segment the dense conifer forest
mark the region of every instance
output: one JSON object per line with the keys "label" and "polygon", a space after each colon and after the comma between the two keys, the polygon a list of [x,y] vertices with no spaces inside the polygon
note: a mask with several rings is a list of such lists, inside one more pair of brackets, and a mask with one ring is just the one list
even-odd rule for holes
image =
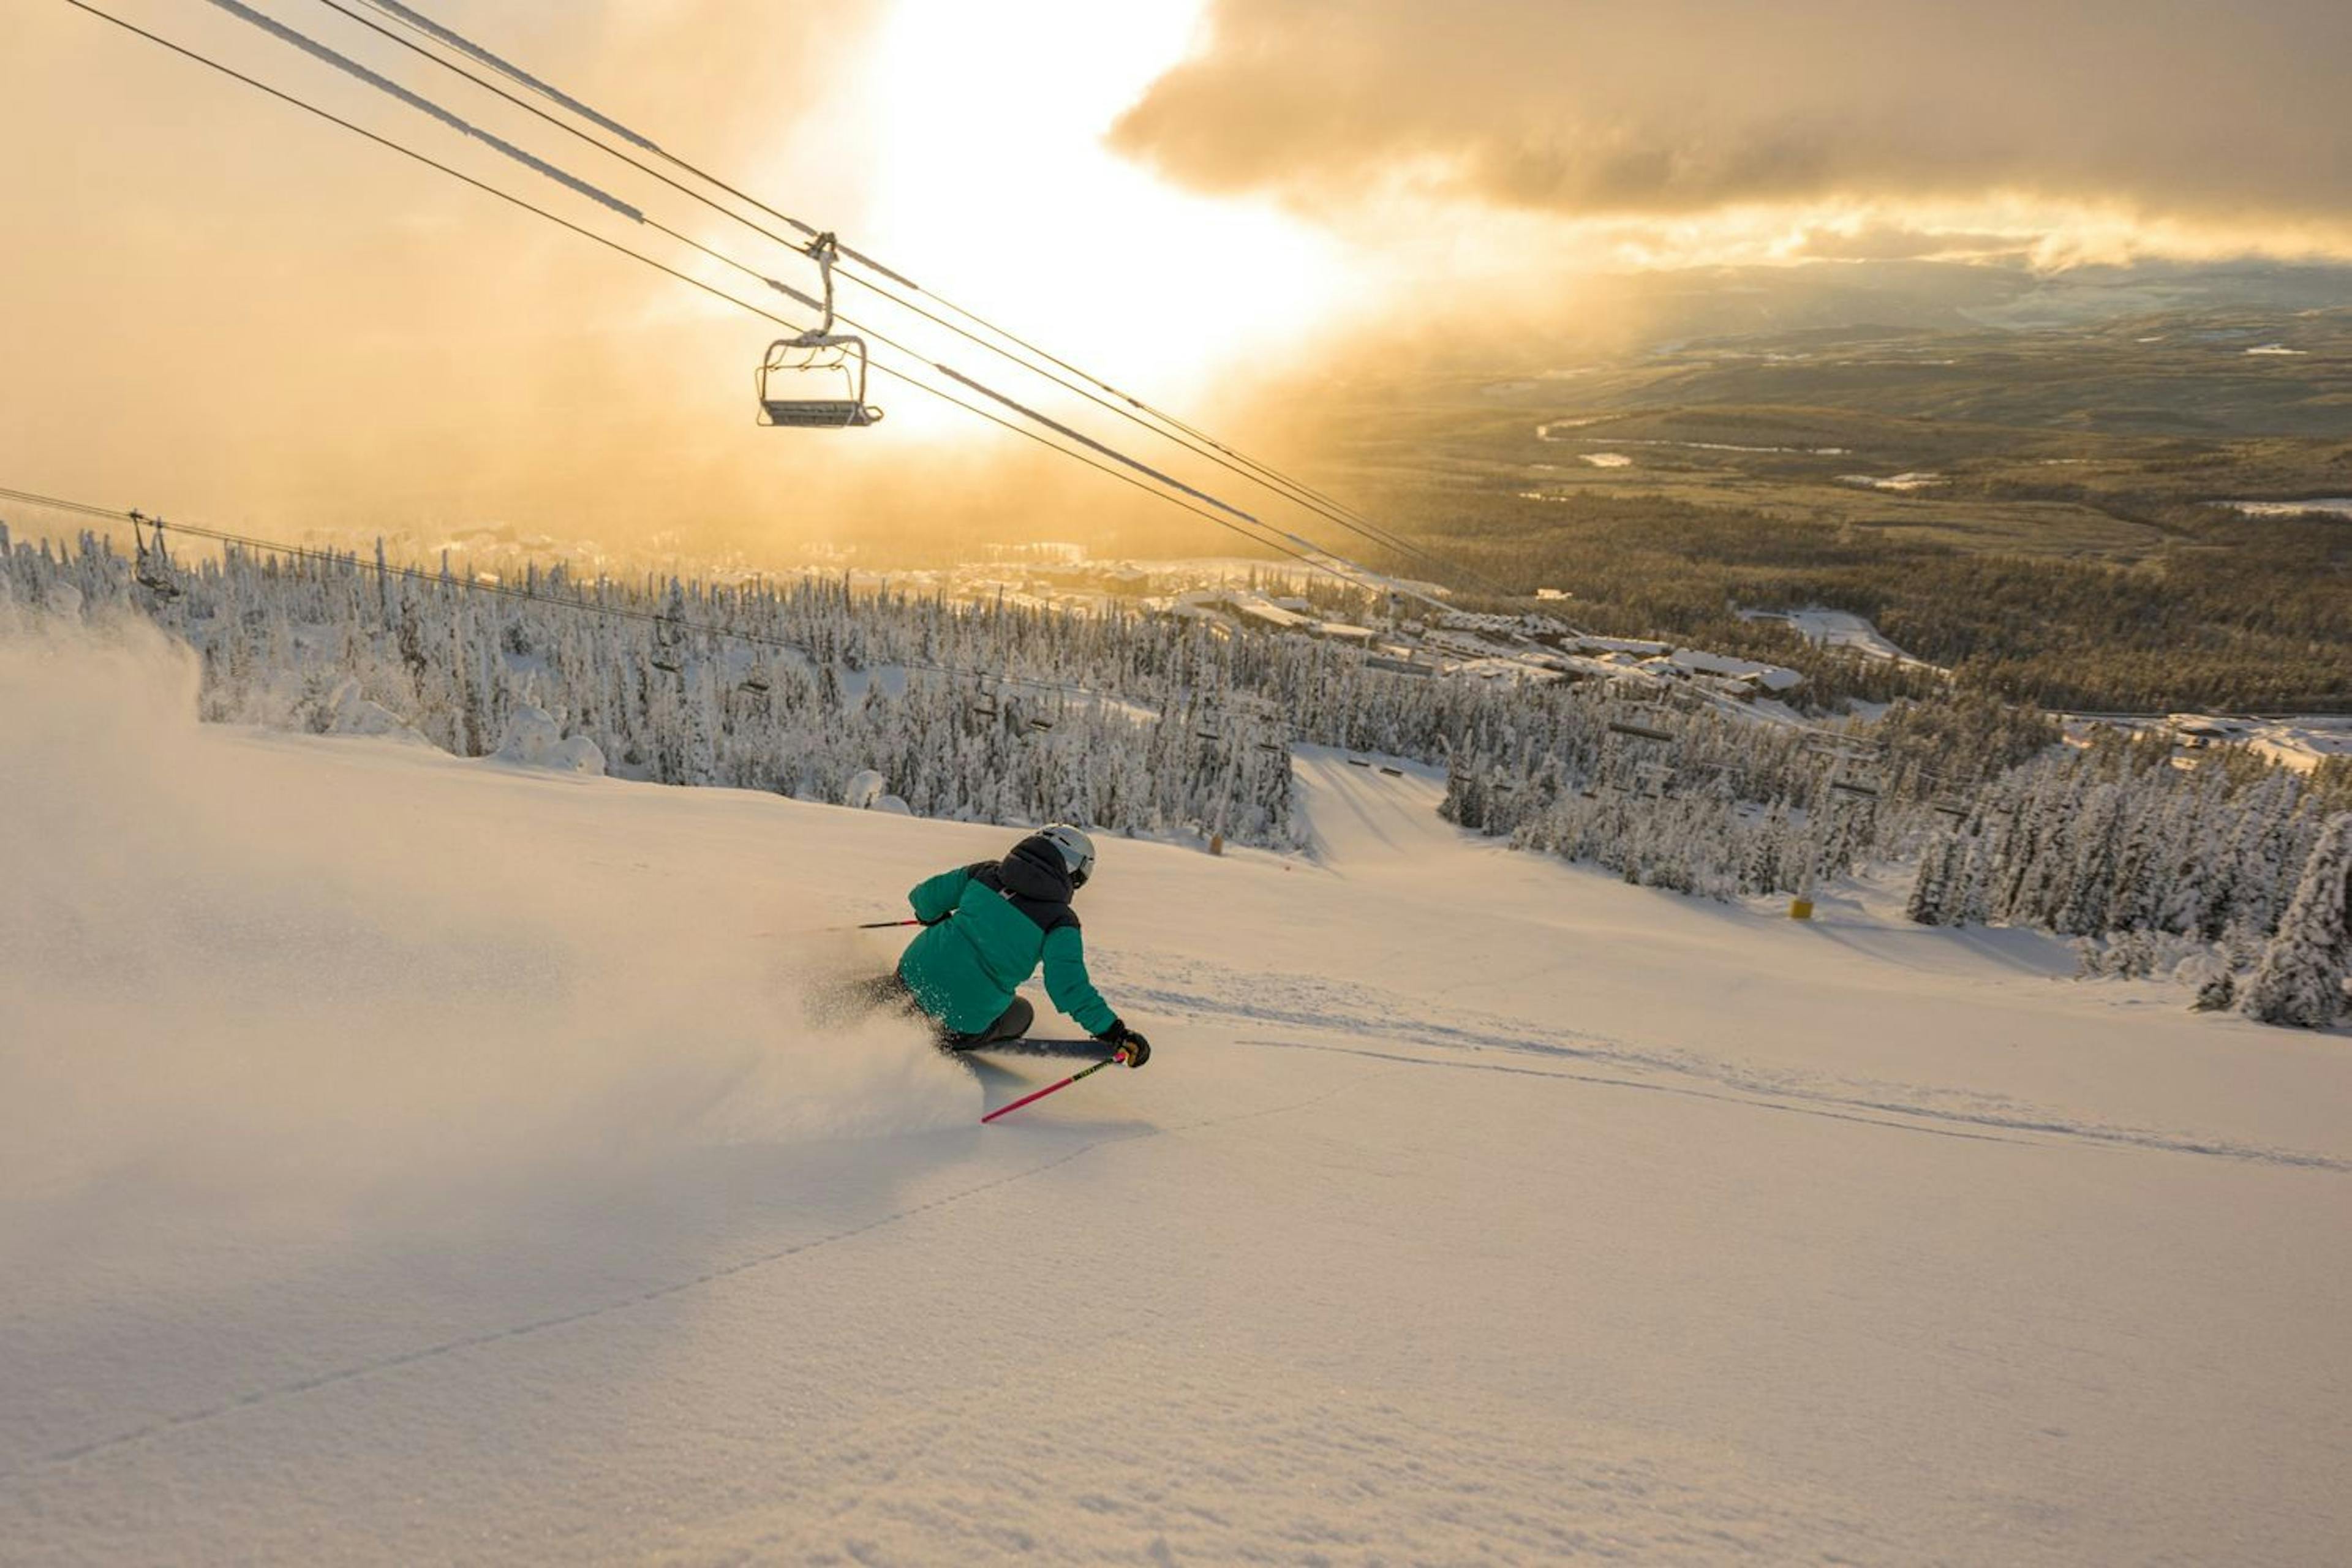
{"label": "dense conifer forest", "polygon": [[1469,679],[1387,670],[1353,647],[1121,609],[1091,615],[854,587],[847,577],[808,575],[753,585],[576,579],[561,567],[502,584],[339,554],[280,558],[236,548],[191,567],[143,548],[128,559],[94,534],[68,550],[0,538],[0,616],[143,617],[196,651],[203,717],[322,732],[410,733],[445,751],[688,785],[723,785],[1003,824],[1069,818],[1105,830],[1294,849],[1307,842],[1292,797],[1291,747],[1309,743],[1444,767],[1445,816],[1466,828],[1612,870],[1629,881],[1706,897],[1801,895],[1874,866],[1912,877],[1909,915],[1924,924],[2025,924],[2083,939],[2087,973],[2179,973],[2210,1006],[2238,1003],[2270,1021],[2324,1025],[2340,1004],[2352,766],[2335,760],[2306,777],[2230,747],[2181,759],[2167,741],[2111,731],[2070,747],[2046,715],[1971,685],[1952,688],[1892,663],[1822,655],[1813,665],[1849,695],[1880,679],[1892,703],[1870,720],[1750,710],[1719,694],[1643,680]]}

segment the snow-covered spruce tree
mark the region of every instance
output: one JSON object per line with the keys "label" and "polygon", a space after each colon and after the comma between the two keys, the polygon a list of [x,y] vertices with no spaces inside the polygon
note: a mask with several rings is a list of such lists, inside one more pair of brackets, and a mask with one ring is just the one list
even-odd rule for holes
{"label": "snow-covered spruce tree", "polygon": [[1906,918],[1916,923],[1929,925],[1954,925],[1965,923],[1958,907],[1967,846],[1958,831],[1946,831],[1930,842],[1920,857],[1918,870],[1906,910]]}
{"label": "snow-covered spruce tree", "polygon": [[1990,889],[1999,854],[1997,836],[1982,823],[1969,823],[1965,849],[1953,887],[1947,893],[1948,922],[1958,926],[1982,925],[1990,921]]}
{"label": "snow-covered spruce tree", "polygon": [[[282,560],[235,550],[175,563],[171,629],[201,654],[205,716],[272,724],[318,723],[341,678],[446,748],[474,753],[496,745],[511,713],[527,702],[599,747],[617,773],[674,784],[710,782],[835,801],[855,773],[874,767],[920,813],[1002,822],[1074,815],[1111,831],[1225,831],[1234,842],[1285,843],[1299,833],[1286,745],[1303,742],[1397,753],[1447,766],[1453,815],[1474,829],[1655,884],[1719,896],[1794,890],[1814,868],[1915,857],[1933,837],[1924,775],[2000,778],[1978,790],[1963,848],[1933,869],[1940,920],[2206,932],[2254,963],[2318,830],[2318,808],[2260,759],[2220,752],[2182,770],[2151,748],[2114,740],[2053,753],[2046,723],[1990,701],[1904,706],[1863,740],[1888,756],[1874,808],[1828,793],[1816,734],[1676,700],[1672,686],[1654,689],[1639,721],[1673,731],[1664,742],[1626,731],[1622,682],[1431,680],[1375,670],[1354,650],[1299,638],[1235,637],[1112,607],[1099,616],[858,590],[840,575],[730,584],[527,572],[523,595],[484,596],[452,563],[412,577],[366,556]],[[147,612],[131,563],[92,535],[77,549],[18,543],[0,555],[14,603]],[[1008,695],[1054,693],[1034,710]]]}
{"label": "snow-covered spruce tree", "polygon": [[2347,1006],[2344,983],[2352,971],[2352,812],[2331,816],[2307,859],[2288,908],[2243,993],[2242,1010],[2256,1020],[2269,1024],[2317,1028],[2332,1026]]}
{"label": "snow-covered spruce tree", "polygon": [[2162,893],[2158,879],[2178,813],[2177,803],[2168,801],[2156,809],[2130,810],[2126,801],[2114,879],[2103,917],[2097,922],[2101,931],[2132,931],[2156,928],[2156,911]]}
{"label": "snow-covered spruce tree", "polygon": [[2119,871],[2121,826],[2124,814],[2123,784],[2109,783],[2094,786],[2084,800],[2080,814],[2067,827],[2073,851],[2072,865],[2063,883],[2063,893],[2049,920],[2053,929],[2062,935],[2094,936],[2111,929],[2105,921]]}

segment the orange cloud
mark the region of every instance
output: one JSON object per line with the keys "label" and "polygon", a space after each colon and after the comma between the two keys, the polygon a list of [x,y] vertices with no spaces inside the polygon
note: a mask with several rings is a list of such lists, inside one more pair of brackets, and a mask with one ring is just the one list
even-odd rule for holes
{"label": "orange cloud", "polygon": [[2352,205],[2352,116],[2343,112],[2345,61],[2352,58],[2352,7],[2336,0],[2082,0],[2056,7],[2041,0],[1789,0],[1769,6],[1710,0],[1566,5],[1552,0],[1357,0],[1342,8],[1311,0],[1214,0],[1206,49],[1166,74],[1117,127],[1118,145],[1206,190],[1271,190],[1312,206],[1343,205],[1406,176],[1433,197],[1583,217],[1703,214],[1731,205],[1845,200],[1948,201],[1993,193],[2130,208],[2203,223],[2339,221]]}

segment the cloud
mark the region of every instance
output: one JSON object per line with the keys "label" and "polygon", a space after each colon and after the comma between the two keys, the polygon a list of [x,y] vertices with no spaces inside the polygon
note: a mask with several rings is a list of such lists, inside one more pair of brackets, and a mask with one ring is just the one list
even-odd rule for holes
{"label": "cloud", "polygon": [[[1058,415],[1069,401],[851,285],[843,306],[877,340],[870,398],[889,411],[882,427],[851,436],[754,428],[751,368],[778,328],[66,6],[0,5],[0,60],[38,62],[0,89],[0,143],[16,150],[0,229],[9,283],[0,289],[0,475],[25,488],[288,539],[315,529],[343,542],[384,531],[428,542],[501,524],[636,570],[734,551],[764,566],[818,546],[869,547],[899,561],[961,557],[981,539],[1056,537],[1138,555],[1226,542],[1197,518],[893,380],[884,369],[941,357]],[[1133,211],[1094,212],[1055,180],[1034,189],[1063,210],[1001,244],[1006,170],[1038,180],[1000,111],[1003,77],[951,70],[917,92],[892,66],[939,39],[942,0],[837,0],[821,8],[705,0],[583,0],[558,5],[435,0],[431,15],[684,156],[1076,357],[1175,401],[1149,373],[1097,348],[1086,324],[1146,319],[1155,275],[1210,331],[1184,339],[1175,362],[1241,352],[1182,268],[1126,266],[1118,236],[1150,232]],[[122,0],[128,18],[792,320],[808,313],[745,278],[499,156],[209,5]],[[814,289],[811,265],[309,0],[270,0],[269,14],[765,274]],[[1223,294],[1279,297],[1302,268],[1260,248],[1222,278]],[[1073,73],[1104,52],[1065,28],[1075,54],[1047,54],[1025,90],[1071,95]],[[1182,209],[1202,207],[1087,144],[1092,160]],[[936,216],[942,179],[989,199]],[[1179,45],[1175,35],[1126,77],[1138,87]],[[1258,246],[1299,224],[1272,217],[1242,232]],[[1133,93],[1104,97],[1088,132]],[[8,510],[20,532],[51,520]]]}
{"label": "cloud", "polygon": [[1349,205],[1407,184],[1444,197],[1580,216],[1696,215],[1739,205],[2032,195],[2226,222],[2340,219],[2352,201],[2352,117],[2342,112],[2343,61],[2352,58],[2352,8],[2336,0],[2080,0],[2063,7],[2025,0],[1790,0],[1770,7],[1709,0],[1568,5],[1554,0],[1359,0],[1342,9],[1311,0],[1214,0],[1206,50],[1164,75],[1116,126],[1115,143],[1201,189],[1269,190],[1307,205]]}
{"label": "cloud", "polygon": [[1795,253],[1809,258],[1868,261],[2008,258],[2021,254],[2032,242],[2032,236],[1919,227],[1891,222],[1874,222],[1850,228],[1822,226],[1810,231]]}

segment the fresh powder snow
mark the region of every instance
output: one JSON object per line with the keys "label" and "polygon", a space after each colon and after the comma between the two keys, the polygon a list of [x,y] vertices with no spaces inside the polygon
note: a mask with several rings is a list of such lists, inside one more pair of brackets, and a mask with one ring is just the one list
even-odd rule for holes
{"label": "fresh powder snow", "polygon": [[827,978],[890,963],[897,938],[839,928],[898,916],[918,877],[1004,851],[1013,831],[574,773],[526,719],[506,760],[462,761],[389,734],[295,735],[196,722],[194,658],[131,632],[0,643],[0,1557],[8,1562],[1395,1563],[1415,1562],[2333,1563],[2352,1539],[2352,1414],[2339,1348],[2352,1299],[2352,1058],[2343,1037],[2191,1016],[2151,984],[2074,981],[2066,947],[2035,932],[1914,927],[1868,882],[1825,889],[1815,921],[1640,889],[1447,826],[1440,777],[1399,759],[1301,747],[1293,763],[1308,841],[1295,856],[1105,839],[1081,903],[1097,982],[1156,1051],[985,1128],[976,1119],[1058,1072],[944,1060],[905,1026],[813,1023],[803,1003]]}

